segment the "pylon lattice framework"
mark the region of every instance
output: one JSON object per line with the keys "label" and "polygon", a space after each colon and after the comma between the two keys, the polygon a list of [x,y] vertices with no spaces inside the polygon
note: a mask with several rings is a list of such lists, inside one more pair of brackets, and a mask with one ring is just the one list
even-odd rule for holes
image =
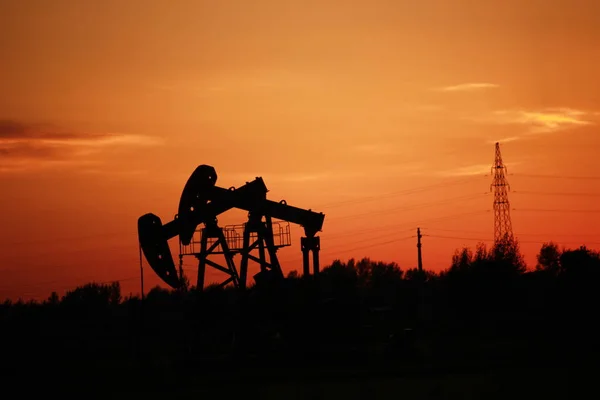
{"label": "pylon lattice framework", "polygon": [[493,180],[490,188],[494,195],[494,242],[497,243],[503,239],[513,240],[514,239],[510,214],[510,205],[508,197],[508,193],[510,187],[505,174],[507,170],[503,163],[501,155],[499,143],[495,143],[495,160],[492,169]]}

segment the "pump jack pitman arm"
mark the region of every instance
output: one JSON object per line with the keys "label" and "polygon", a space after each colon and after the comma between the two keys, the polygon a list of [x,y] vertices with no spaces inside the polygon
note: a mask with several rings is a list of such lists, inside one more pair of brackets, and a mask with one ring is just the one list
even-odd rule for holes
{"label": "pump jack pitman arm", "polygon": [[198,225],[202,223],[207,224],[213,223],[218,215],[232,208],[237,208],[245,210],[255,215],[268,216],[287,221],[303,226],[307,237],[312,237],[321,230],[324,219],[324,214],[287,205],[285,201],[277,202],[265,199],[268,191],[264,182],[260,177],[238,188],[233,187],[226,189],[216,186],[217,174],[213,167],[206,165],[199,165],[188,180],[182,193],[176,218],[163,226],[159,217],[153,214],[146,214],[138,219],[138,234],[141,248],[148,263],[161,279],[174,288],[178,288],[181,283],[178,276],[168,243],[169,239],[179,235],[182,244],[187,245],[191,242],[194,233]]}

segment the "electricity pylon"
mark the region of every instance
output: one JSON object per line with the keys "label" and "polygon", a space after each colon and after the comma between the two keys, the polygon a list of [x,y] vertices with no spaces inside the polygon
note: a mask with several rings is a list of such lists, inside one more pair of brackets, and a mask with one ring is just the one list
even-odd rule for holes
{"label": "electricity pylon", "polygon": [[499,143],[495,143],[495,160],[492,169],[493,180],[490,189],[494,194],[494,242],[497,243],[502,240],[506,239],[512,241],[514,239],[510,214],[510,204],[508,198],[508,191],[510,191],[510,187],[505,175],[507,169],[504,165],[502,160]]}

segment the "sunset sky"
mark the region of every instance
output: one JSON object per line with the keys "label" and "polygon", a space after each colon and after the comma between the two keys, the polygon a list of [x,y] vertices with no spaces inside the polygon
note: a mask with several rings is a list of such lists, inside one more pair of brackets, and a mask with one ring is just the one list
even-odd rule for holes
{"label": "sunset sky", "polygon": [[[120,280],[124,294],[139,291],[139,261],[136,218],[151,211],[166,221],[173,219],[184,183],[198,164],[214,165],[220,187],[240,186],[260,175],[266,182],[271,199],[326,213],[322,237],[322,266],[337,258],[363,257],[396,262],[405,270],[416,266],[415,228],[422,227],[424,268],[438,271],[449,266],[454,249],[494,238],[490,168],[494,159],[494,142],[499,141],[509,174],[513,229],[531,269],[542,242],[552,240],[571,248],[583,244],[600,249],[600,167],[598,163],[600,110],[600,24],[600,3],[593,0],[548,1],[526,0],[446,1],[423,0],[305,1],[3,0],[0,8],[0,298],[42,298],[88,282]],[[300,268],[300,228],[293,227],[293,246],[279,251],[284,272]],[[244,222],[244,212],[233,212],[218,219],[223,224]],[[187,276],[195,282],[195,259],[185,261]],[[147,289],[160,282],[148,267],[145,276]]]}

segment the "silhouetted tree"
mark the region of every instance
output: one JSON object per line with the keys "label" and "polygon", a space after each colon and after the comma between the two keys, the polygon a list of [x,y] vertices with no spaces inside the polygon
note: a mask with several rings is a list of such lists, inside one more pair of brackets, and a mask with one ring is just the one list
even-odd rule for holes
{"label": "silhouetted tree", "polygon": [[47,299],[46,303],[51,306],[55,306],[59,305],[60,301],[60,299],[57,293],[53,291],[48,299]]}
{"label": "silhouetted tree", "polygon": [[190,290],[190,282],[187,276],[184,275],[180,277],[181,284],[178,290],[181,292],[185,292],[184,293]]}
{"label": "silhouetted tree", "polygon": [[100,309],[118,305],[121,301],[120,282],[112,282],[114,283],[106,284],[90,283],[79,287],[66,293],[62,300],[62,304],[78,308]]}
{"label": "silhouetted tree", "polygon": [[537,260],[536,271],[543,271],[548,273],[552,275],[557,275],[560,271],[560,264],[561,252],[558,247],[558,245],[552,242],[548,242],[543,244],[537,256]]}
{"label": "silhouetted tree", "polygon": [[600,271],[600,255],[596,252],[589,250],[585,246],[581,246],[580,248],[572,250],[565,250],[561,253],[559,261],[561,274],[568,278],[581,279],[591,279],[596,277]]}
{"label": "silhouetted tree", "polygon": [[147,303],[154,304],[160,304],[162,305],[171,304],[172,294],[171,290],[163,288],[159,286],[155,286],[149,291],[145,297]]}
{"label": "silhouetted tree", "polygon": [[353,292],[357,289],[358,277],[357,269],[355,267],[354,259],[350,259],[347,264],[339,260],[334,260],[330,265],[325,267],[320,273],[319,280],[325,292],[334,295],[336,294],[347,295]]}
{"label": "silhouetted tree", "polygon": [[517,239],[512,239],[506,238],[496,243],[488,254],[488,258],[495,262],[496,266],[505,269],[507,273],[521,274],[526,271],[526,265],[523,256],[520,251],[520,247]]}
{"label": "silhouetted tree", "polygon": [[378,290],[384,290],[392,286],[397,285],[402,281],[403,272],[396,263],[373,262],[369,258],[365,258],[358,262],[357,267],[359,271],[364,271],[363,273],[359,273],[359,279],[364,280],[363,284],[371,290],[377,291]]}
{"label": "silhouetted tree", "polygon": [[406,281],[425,282],[430,282],[436,279],[438,276],[434,271],[424,270],[420,271],[416,268],[411,268],[406,271],[403,275]]}
{"label": "silhouetted tree", "polygon": [[449,274],[455,274],[468,271],[471,267],[474,259],[472,249],[465,247],[459,250],[456,250],[452,257],[451,265],[448,271]]}

